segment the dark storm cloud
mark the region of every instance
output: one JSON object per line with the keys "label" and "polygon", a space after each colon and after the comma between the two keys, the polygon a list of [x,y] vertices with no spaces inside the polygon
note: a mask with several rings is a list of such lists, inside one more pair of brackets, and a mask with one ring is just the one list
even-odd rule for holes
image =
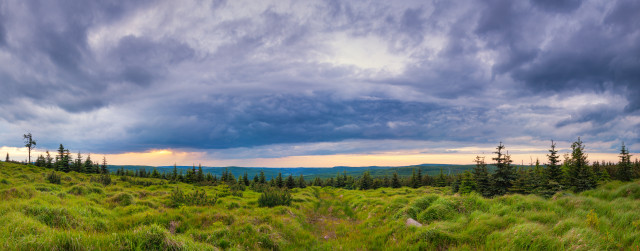
{"label": "dark storm cloud", "polygon": [[[326,1],[307,3],[217,1],[213,2],[133,1],[53,1],[3,2],[0,6],[0,122],[14,134],[20,135],[19,128],[40,122],[42,135],[54,131],[74,131],[64,135],[76,145],[97,151],[138,151],[154,148],[176,148],[217,149],[357,140],[411,140],[484,143],[526,136],[535,139],[571,139],[585,133],[597,135],[598,140],[616,140],[639,135],[634,117],[640,109],[640,16],[638,1],[519,1],[491,0],[487,1],[400,2]],[[53,145],[61,140],[52,136],[41,141]],[[336,152],[314,149],[314,153]]]}

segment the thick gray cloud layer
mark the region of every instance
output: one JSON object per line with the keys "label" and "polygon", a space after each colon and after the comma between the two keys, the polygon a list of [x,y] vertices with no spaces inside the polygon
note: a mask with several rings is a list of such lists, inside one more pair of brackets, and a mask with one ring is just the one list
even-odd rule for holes
{"label": "thick gray cloud layer", "polygon": [[[53,148],[59,143],[71,144],[74,148],[102,152],[142,151],[152,148],[227,149],[342,141],[413,140],[474,145],[505,140],[526,146],[526,141],[555,139],[569,141],[581,136],[604,145],[597,150],[613,151],[621,141],[640,148],[640,15],[640,4],[636,1],[498,1],[346,1],[193,1],[3,1],[0,5],[0,145],[20,146],[19,135],[28,130],[37,135],[43,147]],[[314,149],[310,154],[340,153],[334,149]],[[344,152],[369,151],[370,147],[356,147]]]}

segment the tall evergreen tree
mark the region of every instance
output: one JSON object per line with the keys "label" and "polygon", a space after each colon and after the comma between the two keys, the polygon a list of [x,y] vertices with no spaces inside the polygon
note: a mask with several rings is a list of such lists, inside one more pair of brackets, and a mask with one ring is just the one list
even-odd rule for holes
{"label": "tall evergreen tree", "polygon": [[570,163],[568,167],[568,173],[569,185],[577,192],[584,191],[595,187],[597,183],[595,182],[595,178],[588,164],[587,156],[584,152],[584,146],[582,141],[578,137],[578,140],[572,144],[571,149],[572,147],[571,159]]}
{"label": "tall evergreen tree", "polygon": [[86,159],[83,164],[83,167],[86,172],[91,173],[95,172],[95,170],[93,170],[93,160],[92,162],[90,154],[88,154]]}
{"label": "tall evergreen tree", "polygon": [[278,175],[275,180],[275,185],[279,188],[283,188],[285,184],[284,183],[284,179],[283,181],[282,174],[280,173],[278,173]]}
{"label": "tall evergreen tree", "polygon": [[101,167],[101,173],[104,174],[108,174],[109,172],[107,167],[107,163],[106,156],[103,156],[103,159]]}
{"label": "tall evergreen tree", "polygon": [[372,189],[373,187],[373,181],[370,175],[369,171],[365,171],[361,179],[360,185],[360,189],[365,190]]}
{"label": "tall evergreen tree", "polygon": [[196,177],[198,183],[199,182],[203,182],[205,180],[204,175],[204,174],[201,164],[199,164],[199,165]]}
{"label": "tall evergreen tree", "polygon": [[5,162],[9,162],[10,160],[9,154],[7,151],[6,155]]}
{"label": "tall evergreen tree", "polygon": [[493,184],[494,194],[501,195],[505,194],[509,189],[512,185],[515,178],[515,173],[511,164],[512,160],[511,160],[509,155],[502,152],[505,148],[501,141],[496,152],[494,152],[497,156],[491,159],[495,160],[496,170],[493,176]]}
{"label": "tall evergreen tree", "polygon": [[306,182],[305,182],[303,174],[300,174],[300,175],[297,182],[297,186],[301,188],[305,188],[306,186]]}
{"label": "tall evergreen tree", "polygon": [[487,166],[484,160],[484,157],[477,156],[475,160],[476,165],[473,171],[473,176],[476,186],[476,191],[486,197],[491,196],[491,187],[490,176],[487,169]]}
{"label": "tall evergreen tree", "polygon": [[242,178],[243,182],[243,185],[248,186],[249,186],[250,182],[248,177],[248,173],[246,172],[245,172]]}
{"label": "tall evergreen tree", "polygon": [[396,170],[393,174],[391,181],[391,187],[394,188],[399,188],[401,187],[401,183],[397,172]]}
{"label": "tall evergreen tree", "polygon": [[178,179],[178,172],[176,163],[174,163],[173,171],[172,174],[171,178],[173,181],[177,181]]}
{"label": "tall evergreen tree", "polygon": [[67,151],[61,143],[58,149],[58,154],[56,157],[56,169],[60,171],[67,172],[71,171],[70,170],[69,161],[68,149]]}
{"label": "tall evergreen tree", "polygon": [[84,172],[83,163],[82,157],[80,152],[78,152],[77,157],[73,163],[72,168],[73,171],[81,173]]}
{"label": "tall evergreen tree", "polygon": [[296,187],[295,181],[291,173],[287,178],[285,184],[288,189],[292,189]]}
{"label": "tall evergreen tree", "polygon": [[444,187],[447,186],[447,182],[448,184],[446,177],[443,172],[443,168],[441,168],[440,173],[436,179],[436,186],[440,187]]}
{"label": "tall evergreen tree", "polygon": [[46,152],[46,162],[45,167],[48,168],[53,168],[53,159],[50,154],[48,150]]}
{"label": "tall evergreen tree", "polygon": [[463,174],[461,178],[460,186],[458,190],[459,194],[466,194],[476,189],[476,187],[473,176],[468,170],[463,173]]}
{"label": "tall evergreen tree", "polygon": [[552,139],[551,144],[551,149],[549,150],[550,154],[547,155],[549,161],[547,165],[547,177],[549,181],[553,181],[559,184],[562,182],[563,178],[563,173],[560,165],[559,164],[559,157],[555,148],[556,146],[555,142]]}
{"label": "tall evergreen tree", "polygon": [[619,154],[620,160],[618,164],[618,178],[623,181],[630,181],[634,178],[633,167],[632,163],[631,162],[631,156],[626,148],[626,146],[622,143],[620,155]]}
{"label": "tall evergreen tree", "polygon": [[265,184],[266,182],[266,178],[263,170],[261,170],[259,176],[259,183],[261,184]]}

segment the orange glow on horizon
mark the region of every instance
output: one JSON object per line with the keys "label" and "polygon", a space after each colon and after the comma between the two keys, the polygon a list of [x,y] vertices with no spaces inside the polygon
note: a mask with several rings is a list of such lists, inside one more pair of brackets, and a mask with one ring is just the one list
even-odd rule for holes
{"label": "orange glow on horizon", "polygon": [[[270,158],[224,159],[213,159],[204,152],[181,151],[172,149],[153,149],[145,152],[129,152],[118,154],[101,154],[91,153],[91,158],[95,161],[102,161],[103,155],[107,160],[108,164],[115,165],[136,165],[159,166],[169,166],[175,164],[185,166],[202,164],[204,166],[233,166],[256,167],[308,167],[361,166],[403,166],[423,164],[472,164],[476,156],[485,157],[486,163],[492,163],[493,154],[451,153],[437,153],[421,154],[414,151],[368,154],[307,155]],[[542,164],[547,162],[547,154],[535,153],[516,153],[511,155],[514,164],[522,164],[529,165],[539,159]],[[3,159],[7,151],[12,160],[22,161],[26,160],[27,152],[26,148],[6,147],[0,147],[0,154]],[[607,161],[618,162],[618,153],[588,153],[588,160],[593,161]],[[38,149],[32,152],[32,162],[41,154],[45,152]],[[58,153],[50,152],[53,158]],[[563,153],[558,153],[563,161]],[[82,153],[84,159],[88,153]],[[636,152],[633,157],[640,156]]]}

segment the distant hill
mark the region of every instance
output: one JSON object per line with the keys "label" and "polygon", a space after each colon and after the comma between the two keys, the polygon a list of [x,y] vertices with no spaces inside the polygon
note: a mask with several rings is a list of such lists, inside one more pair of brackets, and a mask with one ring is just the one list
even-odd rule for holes
{"label": "distant hill", "polygon": [[[301,174],[306,178],[316,178],[314,177],[325,178],[334,177],[339,173],[341,174],[346,171],[349,176],[359,176],[367,170],[375,177],[384,176],[390,176],[397,171],[400,176],[410,176],[414,170],[420,169],[423,175],[427,174],[431,176],[439,175],[441,168],[445,174],[454,174],[463,172],[467,170],[472,170],[475,165],[428,164],[420,164],[422,165],[402,166],[377,166],[357,167],[339,166],[328,168],[310,168],[306,167],[294,168],[278,168],[256,167],[238,167],[234,166],[228,167],[203,167],[204,172],[220,176],[225,169],[231,172],[237,177],[246,172],[251,179],[262,170],[267,178],[276,177],[280,172],[285,177],[290,175],[297,176]],[[156,167],[151,166],[131,165],[111,165],[107,168],[113,173],[118,169],[123,168],[126,170],[133,170],[144,169],[151,172],[155,167],[161,174],[163,172],[169,173],[173,171],[173,166],[160,166]],[[177,166],[179,172],[181,171],[185,173],[187,169],[193,168],[193,166]],[[494,167],[489,165],[491,171]]]}

